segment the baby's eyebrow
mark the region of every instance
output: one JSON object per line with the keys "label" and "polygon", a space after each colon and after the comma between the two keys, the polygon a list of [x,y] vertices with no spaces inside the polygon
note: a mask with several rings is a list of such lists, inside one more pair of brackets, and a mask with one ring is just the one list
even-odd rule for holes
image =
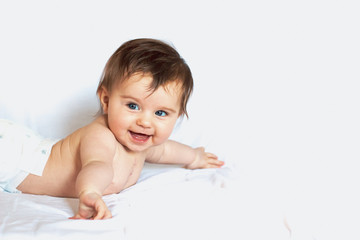
{"label": "baby's eyebrow", "polygon": [[121,98],[130,99],[137,101],[135,102],[140,102],[140,99],[137,98],[133,96],[125,95],[120,95]]}

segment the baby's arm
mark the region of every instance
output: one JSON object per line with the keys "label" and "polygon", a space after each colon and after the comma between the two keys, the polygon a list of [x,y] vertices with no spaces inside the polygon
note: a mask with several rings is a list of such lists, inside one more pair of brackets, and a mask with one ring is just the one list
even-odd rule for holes
{"label": "baby's arm", "polygon": [[182,165],[186,168],[192,169],[205,168],[218,168],[224,165],[224,162],[219,160],[217,156],[211,153],[205,152],[205,149],[203,147],[195,148],[188,146],[172,140],[168,140],[163,144],[157,146],[150,150],[146,161],[151,163],[170,164],[177,164]]}
{"label": "baby's arm", "polygon": [[79,198],[79,207],[78,211],[72,219],[102,219],[111,218],[111,214],[106,205],[102,199],[102,195],[105,189],[110,185],[113,178],[113,168],[112,163],[115,152],[114,136],[100,127],[99,129],[93,127],[81,140],[80,155],[82,167],[77,177],[76,184],[76,188]]}

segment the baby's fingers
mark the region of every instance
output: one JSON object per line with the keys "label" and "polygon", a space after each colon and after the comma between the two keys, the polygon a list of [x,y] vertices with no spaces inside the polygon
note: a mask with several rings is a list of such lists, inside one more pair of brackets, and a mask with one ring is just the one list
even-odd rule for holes
{"label": "baby's fingers", "polygon": [[206,157],[215,159],[219,159],[218,158],[215,154],[207,152],[205,153]]}
{"label": "baby's fingers", "polygon": [[216,159],[209,159],[207,163],[207,167],[210,168],[219,168],[225,164],[224,162]]}
{"label": "baby's fingers", "polygon": [[72,217],[68,218],[71,219],[90,219],[92,217],[92,213],[93,211],[90,212],[86,211],[82,210],[84,209],[79,209],[77,213]]}
{"label": "baby's fingers", "polygon": [[86,219],[84,218],[83,218],[78,214],[74,215],[73,217],[69,217],[69,219],[75,220],[80,219]]}
{"label": "baby's fingers", "polygon": [[112,217],[111,213],[107,207],[105,203],[102,199],[103,198],[98,198],[95,203],[94,209],[95,207],[95,212],[92,219],[96,220],[103,219],[107,219]]}
{"label": "baby's fingers", "polygon": [[110,211],[105,207],[107,209],[102,209],[98,211],[96,215],[95,215],[93,219],[96,220],[104,219],[108,219],[112,217],[112,215]]}

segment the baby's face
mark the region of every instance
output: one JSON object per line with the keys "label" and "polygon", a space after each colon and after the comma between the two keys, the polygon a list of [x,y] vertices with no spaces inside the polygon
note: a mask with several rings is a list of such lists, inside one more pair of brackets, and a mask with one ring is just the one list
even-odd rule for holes
{"label": "baby's face", "polygon": [[124,146],[131,151],[143,151],[152,146],[161,144],[167,140],[171,133],[179,115],[180,107],[180,97],[181,91],[178,85],[174,82],[164,86],[160,86],[155,92],[149,88],[153,78],[149,75],[138,74],[132,76],[123,83],[115,86],[109,95],[109,102],[107,110],[109,127],[119,142]]}

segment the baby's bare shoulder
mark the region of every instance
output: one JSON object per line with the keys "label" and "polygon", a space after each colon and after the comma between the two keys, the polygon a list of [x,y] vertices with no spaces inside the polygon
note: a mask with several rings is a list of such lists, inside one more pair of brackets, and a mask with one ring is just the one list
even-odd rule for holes
{"label": "baby's bare shoulder", "polygon": [[80,147],[80,151],[83,156],[87,156],[90,158],[94,158],[91,156],[98,156],[107,157],[112,156],[115,154],[118,143],[115,137],[108,127],[104,119],[100,117],[88,125],[79,130]]}
{"label": "baby's bare shoulder", "polygon": [[115,137],[107,125],[105,118],[106,117],[100,116],[102,117],[99,117],[89,124],[84,127],[80,129],[79,134],[82,137],[80,138],[89,137],[96,137],[104,140],[109,138],[110,139],[114,140]]}

